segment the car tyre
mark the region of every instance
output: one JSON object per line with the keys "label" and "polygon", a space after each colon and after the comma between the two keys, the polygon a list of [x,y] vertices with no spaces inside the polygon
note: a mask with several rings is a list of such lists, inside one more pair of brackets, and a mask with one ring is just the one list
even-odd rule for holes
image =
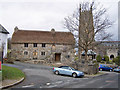
{"label": "car tyre", "polygon": [[102,71],[102,69],[99,70]]}
{"label": "car tyre", "polygon": [[55,71],[55,74],[58,75],[59,75],[59,71]]}
{"label": "car tyre", "polygon": [[71,75],[75,78],[78,76],[76,75],[78,74],[74,73]]}
{"label": "car tyre", "polygon": [[112,72],[111,68],[110,71],[111,72]]}

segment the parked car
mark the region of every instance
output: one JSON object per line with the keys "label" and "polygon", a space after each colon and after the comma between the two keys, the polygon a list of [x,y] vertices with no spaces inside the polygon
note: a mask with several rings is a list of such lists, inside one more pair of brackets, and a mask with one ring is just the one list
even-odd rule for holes
{"label": "parked car", "polygon": [[99,70],[102,71],[111,71],[109,72],[113,71],[113,68],[110,67],[104,64],[100,64],[99,66]]}
{"label": "parked car", "polygon": [[119,72],[120,74],[120,66],[116,68],[115,67],[114,72]]}
{"label": "parked car", "polygon": [[53,68],[53,72],[57,75],[60,74],[73,76],[74,78],[79,77],[83,77],[84,75],[84,73],[80,71],[74,69],[74,68],[67,66],[62,66],[58,67],[59,68],[55,67]]}

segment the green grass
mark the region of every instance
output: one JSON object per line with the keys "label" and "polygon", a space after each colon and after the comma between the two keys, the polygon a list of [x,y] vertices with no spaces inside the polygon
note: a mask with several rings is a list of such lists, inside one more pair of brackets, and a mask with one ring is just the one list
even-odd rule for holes
{"label": "green grass", "polygon": [[16,68],[2,65],[2,80],[9,79],[19,79],[23,77],[25,77],[24,73],[20,70]]}

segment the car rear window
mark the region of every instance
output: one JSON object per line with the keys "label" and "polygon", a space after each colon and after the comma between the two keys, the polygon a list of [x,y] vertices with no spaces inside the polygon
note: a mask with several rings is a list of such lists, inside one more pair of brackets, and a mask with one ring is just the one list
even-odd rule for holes
{"label": "car rear window", "polygon": [[69,67],[61,67],[64,69],[69,69]]}

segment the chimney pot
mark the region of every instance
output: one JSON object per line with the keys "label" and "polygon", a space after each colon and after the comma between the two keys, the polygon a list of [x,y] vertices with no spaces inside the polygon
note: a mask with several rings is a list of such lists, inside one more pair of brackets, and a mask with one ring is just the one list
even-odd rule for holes
{"label": "chimney pot", "polygon": [[19,30],[17,26],[14,28],[14,32],[17,32]]}

